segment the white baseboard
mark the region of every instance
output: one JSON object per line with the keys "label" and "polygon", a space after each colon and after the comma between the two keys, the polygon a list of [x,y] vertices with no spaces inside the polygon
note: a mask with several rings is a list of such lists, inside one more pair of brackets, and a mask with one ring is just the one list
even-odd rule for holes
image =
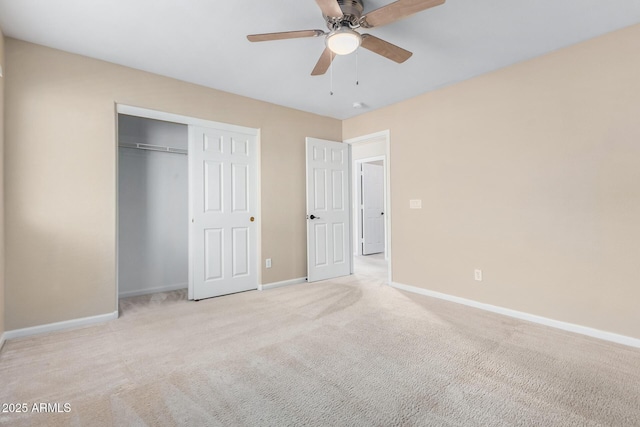
{"label": "white baseboard", "polygon": [[395,282],[391,282],[390,285],[395,288],[406,291],[436,298],[481,309],[487,311],[544,325],[559,329],[592,337],[633,347],[640,348],[640,339],[617,334],[579,325],[547,318],[502,307],[492,305],[425,289]]}
{"label": "white baseboard", "polygon": [[5,342],[5,333],[1,333],[3,334],[0,334],[0,351],[1,351]]}
{"label": "white baseboard", "polygon": [[306,277],[301,277],[303,278],[299,278],[293,279],[277,282],[261,285],[258,286],[258,290],[262,291],[263,290],[273,289],[275,288],[292,285],[304,283],[306,283],[307,279]]}
{"label": "white baseboard", "polygon": [[85,326],[91,325],[117,319],[118,317],[118,311],[113,311],[115,312],[100,315],[76,319],[42,325],[20,329],[6,331],[3,335],[5,340],[15,339],[49,332],[58,331]]}
{"label": "white baseboard", "polygon": [[173,291],[181,289],[188,289],[188,283],[180,283],[166,286],[151,288],[129,291],[124,291],[119,293],[119,298],[124,298],[143,295],[155,293],[166,292]]}

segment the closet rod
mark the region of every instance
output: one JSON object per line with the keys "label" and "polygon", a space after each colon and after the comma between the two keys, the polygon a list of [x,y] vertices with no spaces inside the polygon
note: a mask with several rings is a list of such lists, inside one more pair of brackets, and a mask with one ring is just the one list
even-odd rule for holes
{"label": "closet rod", "polygon": [[128,143],[122,142],[118,144],[120,147],[138,149],[144,150],[164,152],[178,154],[188,154],[188,151],[185,149],[176,148],[149,144],[139,143]]}

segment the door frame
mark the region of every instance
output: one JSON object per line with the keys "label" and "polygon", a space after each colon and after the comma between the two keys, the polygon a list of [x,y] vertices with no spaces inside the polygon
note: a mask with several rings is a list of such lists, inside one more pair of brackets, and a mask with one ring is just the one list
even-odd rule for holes
{"label": "door frame", "polygon": [[[116,312],[119,308],[119,302],[118,297],[119,293],[118,272],[119,261],[118,246],[118,232],[119,228],[118,219],[119,206],[118,199],[118,127],[118,114],[122,114],[144,118],[159,120],[187,125],[207,127],[227,131],[254,135],[256,139],[256,176],[257,180],[256,189],[257,204],[256,209],[256,266],[257,278],[256,289],[260,289],[262,284],[261,253],[262,246],[261,241],[262,218],[261,211],[261,133],[260,129],[252,128],[202,119],[155,110],[123,104],[115,103],[115,162],[116,166],[115,177],[115,199],[116,243],[115,248],[116,254],[115,277],[116,283],[115,290]],[[191,216],[191,201],[193,197],[191,186],[189,186],[189,216],[187,220],[189,224],[189,244],[188,265],[189,300],[193,295],[193,273],[191,243],[192,224],[190,220]]]}
{"label": "door frame", "polygon": [[[390,284],[392,281],[392,265],[391,261],[392,257],[392,228],[391,193],[391,182],[390,165],[391,161],[390,150],[390,130],[384,130],[378,132],[344,140],[344,142],[353,146],[353,144],[377,142],[378,141],[383,141],[385,146],[384,165],[385,187],[385,258],[388,262],[388,278]],[[352,210],[356,200],[352,190],[352,200],[351,202]],[[355,171],[356,161],[352,159],[352,170]],[[354,236],[351,232],[352,246],[357,242],[353,242]],[[354,273],[353,268],[354,264],[352,259],[352,273]],[[352,250],[352,257],[355,257]]]}

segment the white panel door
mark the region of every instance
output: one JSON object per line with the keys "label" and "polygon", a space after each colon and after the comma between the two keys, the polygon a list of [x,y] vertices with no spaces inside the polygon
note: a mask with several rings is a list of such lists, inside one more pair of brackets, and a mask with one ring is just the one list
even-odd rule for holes
{"label": "white panel door", "polygon": [[382,165],[362,163],[362,210],[363,236],[363,255],[367,255],[384,252],[384,235],[384,170]]}
{"label": "white panel door", "polygon": [[257,231],[255,219],[257,203],[257,169],[256,136],[240,133],[194,126],[189,126],[189,162],[190,196],[192,221],[190,238],[192,273],[189,298],[196,300],[249,290],[257,288]]}
{"label": "white panel door", "polygon": [[312,282],[351,274],[350,213],[350,204],[349,145],[338,142],[306,138],[307,214],[307,247],[308,281]]}

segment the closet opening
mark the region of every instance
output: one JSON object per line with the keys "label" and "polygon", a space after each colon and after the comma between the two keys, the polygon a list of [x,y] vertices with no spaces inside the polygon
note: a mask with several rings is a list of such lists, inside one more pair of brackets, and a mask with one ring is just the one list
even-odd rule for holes
{"label": "closet opening", "polygon": [[122,114],[118,114],[118,166],[117,170],[118,212],[117,270],[118,282],[118,298],[184,289],[186,299],[189,276],[189,212],[188,125]]}

